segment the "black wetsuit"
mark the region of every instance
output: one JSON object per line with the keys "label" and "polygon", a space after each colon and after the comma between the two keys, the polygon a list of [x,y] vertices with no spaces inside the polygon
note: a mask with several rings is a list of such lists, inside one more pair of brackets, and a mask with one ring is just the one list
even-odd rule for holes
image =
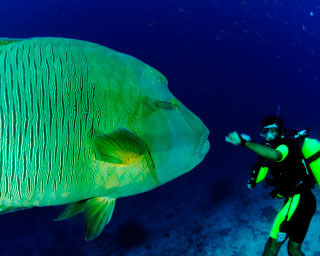
{"label": "black wetsuit", "polygon": [[281,145],[286,145],[288,149],[288,154],[282,161],[278,162],[267,160],[264,165],[267,166],[273,178],[271,179],[267,179],[267,183],[275,188],[271,193],[273,198],[285,198],[284,204],[275,221],[271,232],[270,237],[277,239],[280,242],[284,242],[288,238],[292,241],[301,244],[303,241],[307,232],[311,219],[315,212],[316,208],[316,200],[311,190],[314,186],[315,182],[310,170],[303,164],[303,157],[301,153],[301,149],[296,140],[288,138],[283,138],[270,142],[269,146],[276,150]]}

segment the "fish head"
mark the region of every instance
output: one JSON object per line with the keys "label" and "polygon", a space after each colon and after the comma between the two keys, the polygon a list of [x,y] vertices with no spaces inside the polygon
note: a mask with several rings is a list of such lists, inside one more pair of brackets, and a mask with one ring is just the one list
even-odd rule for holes
{"label": "fish head", "polygon": [[[120,54],[116,54],[114,58],[109,57],[102,67],[104,69],[99,69],[94,76],[100,79],[96,84],[103,84],[103,92],[98,94],[101,112],[101,122],[105,128],[99,127],[99,132],[103,134],[109,134],[120,128],[125,128],[138,136],[148,149],[146,161],[151,172],[152,177],[162,184],[166,183],[190,171],[202,161],[209,150],[210,146],[208,139],[209,133],[208,129],[198,116],[193,113],[180,101],[175,97],[169,89],[167,79],[157,70],[137,59],[127,55]],[[128,171],[132,170],[132,166],[128,164]],[[149,164],[151,159],[154,164]],[[104,76],[107,82],[103,82]],[[138,150],[137,152],[146,152]],[[123,148],[130,148],[125,146]]]}
{"label": "fish head", "polygon": [[209,133],[208,129],[198,116],[193,113],[174,96],[170,91],[168,87],[167,80],[160,72],[148,66],[144,71],[142,77],[143,81],[141,83],[144,89],[141,96],[142,102],[142,107],[140,120],[143,125],[141,127],[141,136],[148,147],[155,166],[155,171],[158,181],[162,184],[170,181],[190,171],[202,161],[209,150],[210,146],[208,139]]}

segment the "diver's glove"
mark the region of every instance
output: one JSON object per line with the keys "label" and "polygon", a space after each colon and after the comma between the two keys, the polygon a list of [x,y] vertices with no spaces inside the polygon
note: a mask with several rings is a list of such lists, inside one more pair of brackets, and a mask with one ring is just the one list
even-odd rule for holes
{"label": "diver's glove", "polygon": [[245,147],[246,142],[251,141],[251,137],[249,135],[241,133],[243,134],[240,135],[241,145],[243,147]]}

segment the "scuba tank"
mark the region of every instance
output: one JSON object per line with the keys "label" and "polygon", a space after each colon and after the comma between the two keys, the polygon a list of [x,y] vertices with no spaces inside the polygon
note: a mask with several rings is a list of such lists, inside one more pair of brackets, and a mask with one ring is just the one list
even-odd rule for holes
{"label": "scuba tank", "polygon": [[320,141],[316,139],[310,138],[308,138],[310,130],[311,129],[307,128],[306,129],[299,132],[295,132],[294,138],[298,140],[300,144],[301,152],[305,161],[305,164],[308,166],[312,173],[315,179],[319,186],[320,186]]}
{"label": "scuba tank", "polygon": [[306,162],[309,166],[319,186],[320,186],[320,141],[315,139],[305,137],[302,147],[302,153],[304,157]]}

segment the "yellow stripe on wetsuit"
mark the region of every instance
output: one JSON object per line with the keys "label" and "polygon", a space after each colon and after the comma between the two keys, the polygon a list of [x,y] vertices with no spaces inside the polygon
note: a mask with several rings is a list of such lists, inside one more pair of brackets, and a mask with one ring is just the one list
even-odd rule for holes
{"label": "yellow stripe on wetsuit", "polygon": [[280,225],[285,221],[289,221],[297,208],[300,200],[300,194],[297,194],[292,197],[291,198],[290,196],[288,201],[278,214],[275,220],[270,233],[270,237],[276,239],[278,234],[280,230]]}
{"label": "yellow stripe on wetsuit", "polygon": [[279,151],[282,155],[282,156],[281,160],[275,162],[282,162],[287,156],[289,152],[289,150],[287,146],[283,144],[281,145],[279,145],[275,150]]}
{"label": "yellow stripe on wetsuit", "polygon": [[[268,167],[261,167],[259,170],[258,177],[257,175],[256,183],[259,183],[264,180],[267,175],[268,171]],[[289,150],[287,146],[283,144],[281,145],[279,145],[275,150],[279,151],[282,155],[282,159],[276,162],[280,162],[284,160],[287,156],[289,152]]]}

